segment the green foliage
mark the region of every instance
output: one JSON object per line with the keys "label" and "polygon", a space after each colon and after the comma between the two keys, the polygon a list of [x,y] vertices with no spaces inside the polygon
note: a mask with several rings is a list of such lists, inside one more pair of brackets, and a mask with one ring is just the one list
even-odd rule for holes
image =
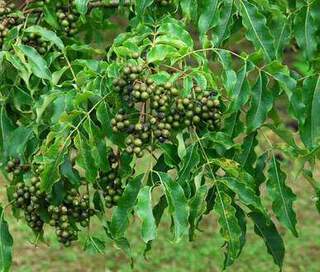
{"label": "green foliage", "polygon": [[10,268],[12,260],[12,251],[13,241],[12,236],[11,236],[9,231],[8,224],[5,220],[4,215],[4,210],[1,206],[0,209],[0,235],[1,239],[0,250],[0,265],[1,271],[5,272],[10,270]]}
{"label": "green foliage", "polygon": [[[226,268],[235,262],[245,245],[247,224],[253,224],[255,232],[262,238],[275,263],[281,270],[285,253],[285,246],[273,217],[294,235],[298,237],[297,223],[294,204],[296,197],[287,181],[293,162],[298,163],[302,174],[315,190],[316,207],[319,211],[320,188],[314,172],[318,162],[320,146],[320,124],[317,114],[320,105],[319,48],[319,1],[254,1],[140,0],[132,1],[47,0],[31,1],[18,8],[0,1],[0,102],[0,132],[1,170],[8,181],[8,204],[17,218],[23,217],[41,242],[46,235],[44,226],[55,228],[58,241],[67,246],[78,239],[78,232],[85,233],[84,249],[101,254],[105,249],[105,240],[89,231],[92,217],[100,219],[102,232],[130,257],[134,256],[126,235],[133,217],[139,217],[141,225],[141,238],[146,244],[145,255],[156,240],[158,227],[164,213],[168,213],[172,221],[171,231],[174,243],[189,235],[190,241],[195,240],[203,218],[209,215],[216,216],[224,243],[225,262],[221,265]],[[1,271],[9,271],[11,263],[12,239],[1,208],[0,231]],[[127,30],[118,34],[114,40],[106,39],[114,14],[129,20]],[[269,199],[273,205],[270,210],[263,199]],[[284,111],[289,115],[284,125]],[[277,135],[277,143],[269,139]],[[279,111],[279,102],[284,109]],[[259,190],[265,185],[268,190]]]}

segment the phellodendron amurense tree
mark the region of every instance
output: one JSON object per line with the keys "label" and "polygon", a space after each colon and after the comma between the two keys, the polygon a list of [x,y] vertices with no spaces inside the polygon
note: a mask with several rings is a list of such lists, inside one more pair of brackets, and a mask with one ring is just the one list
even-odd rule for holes
{"label": "phellodendron amurense tree", "polygon": [[[223,241],[224,269],[233,264],[239,256],[246,242],[246,225],[253,225],[255,232],[264,242],[276,265],[282,268],[285,251],[285,246],[278,228],[282,226],[298,237],[297,220],[294,208],[295,194],[289,185],[289,170],[298,163],[299,173],[315,190],[316,208],[320,211],[320,185],[314,176],[320,149],[320,75],[319,71],[320,27],[320,1],[226,0],[137,0],[133,1],[63,0],[46,0],[15,3],[0,0],[0,130],[1,170],[6,186],[6,195],[0,203],[0,270],[6,272],[11,268],[13,241],[6,218],[11,215],[20,219],[31,228],[38,243],[46,240],[46,232],[53,230],[63,247],[73,246],[82,234],[84,247],[102,253],[106,242],[88,228],[93,222],[104,235],[131,256],[130,241],[125,237],[133,217],[140,218],[142,240],[146,243],[145,255],[151,249],[163,214],[168,213],[172,220],[172,239],[177,242],[186,236],[195,240],[202,219],[209,215],[215,215]],[[278,140],[273,142],[268,135],[276,135]],[[117,34],[114,39],[110,37],[110,30]],[[278,110],[280,101],[284,110]]]}

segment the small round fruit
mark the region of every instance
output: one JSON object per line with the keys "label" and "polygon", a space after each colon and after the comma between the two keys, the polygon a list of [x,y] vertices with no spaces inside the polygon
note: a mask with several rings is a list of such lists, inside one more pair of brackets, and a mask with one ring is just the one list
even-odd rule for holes
{"label": "small round fruit", "polygon": [[139,147],[142,146],[142,142],[141,139],[138,138],[134,140],[134,145]]}
{"label": "small round fruit", "polygon": [[193,123],[198,124],[200,121],[200,117],[196,115],[192,118]]}
{"label": "small round fruit", "polygon": [[132,58],[136,59],[139,58],[140,54],[138,52],[135,52],[132,54]]}

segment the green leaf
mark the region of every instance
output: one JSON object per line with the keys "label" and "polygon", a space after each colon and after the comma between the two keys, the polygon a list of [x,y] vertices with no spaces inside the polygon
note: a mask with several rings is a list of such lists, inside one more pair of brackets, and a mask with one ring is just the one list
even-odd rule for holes
{"label": "green leaf", "polygon": [[220,233],[225,241],[226,245],[226,253],[225,266],[228,266],[232,264],[238,256],[241,248],[241,240],[242,232],[238,220],[236,216],[236,210],[232,203],[232,199],[227,193],[223,186],[217,184],[216,189],[216,202],[214,208],[215,211],[219,216]]}
{"label": "green leaf", "polygon": [[20,127],[12,131],[10,139],[9,138],[10,143],[8,153],[9,156],[14,157],[23,157],[24,153],[27,146],[26,146],[31,137],[34,136],[33,132],[31,128],[21,127]]}
{"label": "green leaf", "polygon": [[145,186],[145,187],[141,189],[138,195],[138,199],[137,203],[136,208],[137,213],[142,222],[142,237],[144,242],[147,243],[152,240],[156,239],[156,224],[152,209],[152,200],[151,196],[152,188],[148,186]]}
{"label": "green leaf", "polygon": [[220,17],[216,26],[215,28],[214,26],[214,31],[215,35],[213,35],[213,44],[217,46],[218,48],[222,43],[222,42],[228,38],[230,34],[230,29],[233,23],[233,19],[232,18],[233,14],[233,10],[234,0],[224,0],[226,1],[222,1],[223,7],[222,5]]}
{"label": "green leaf", "polygon": [[3,272],[9,272],[12,262],[12,254],[13,240],[11,235],[9,231],[8,224],[5,220],[4,215],[4,210],[0,205],[0,271]]}
{"label": "green leaf", "polygon": [[78,151],[78,155],[77,162],[84,170],[86,179],[90,182],[94,182],[96,179],[98,172],[97,168],[96,167],[95,160],[91,152],[92,150],[90,145],[88,141],[79,133],[78,134],[74,139],[74,143]]}
{"label": "green leaf", "polygon": [[290,230],[295,236],[299,236],[296,229],[296,215],[293,209],[293,203],[296,198],[295,194],[292,191],[285,183],[286,178],[286,174],[282,171],[280,167],[280,163],[276,159],[273,154],[270,164],[268,174],[269,174],[267,182],[267,187],[268,193],[272,201],[272,208],[277,217],[280,222]]}
{"label": "green leaf", "polygon": [[115,242],[115,246],[124,252],[131,260],[131,269],[133,266],[133,260],[131,247],[129,241],[125,238],[123,237],[112,240]]}
{"label": "green leaf", "polygon": [[3,72],[3,63],[5,55],[5,52],[1,51],[0,52],[0,72]]}
{"label": "green leaf", "polygon": [[162,35],[156,38],[155,41],[156,44],[163,44],[172,46],[178,49],[183,48],[185,48],[187,46],[181,39],[177,40],[177,38],[166,34],[167,35]]}
{"label": "green leaf", "polygon": [[152,6],[153,0],[136,0],[135,5],[136,14],[139,16],[145,15],[143,14],[146,12],[147,6],[148,8],[151,4]]}
{"label": "green leaf", "polygon": [[112,233],[110,233],[110,226],[109,224],[105,224],[104,227],[104,229],[107,235],[114,243],[116,248],[117,248],[123,251],[124,254],[130,258],[131,262],[131,268],[133,268],[133,260],[131,247],[129,241],[124,237],[122,237],[116,238],[112,236]]}
{"label": "green leaf", "polygon": [[202,185],[196,192],[196,194],[191,198],[189,206],[190,206],[190,210],[189,223],[190,223],[189,236],[191,242],[194,238],[194,233],[196,229],[197,225],[198,222],[201,217],[206,211],[206,198],[208,190],[207,186],[206,185]]}
{"label": "green leaf", "polygon": [[201,4],[202,8],[198,23],[199,33],[200,31],[200,36],[203,36],[206,32],[212,28],[217,20],[217,16],[218,6],[219,1],[217,0],[203,0]]}
{"label": "green leaf", "polygon": [[270,10],[272,14],[272,18],[270,27],[272,30],[272,34],[274,38],[275,42],[275,51],[277,59],[282,58],[284,48],[290,43],[291,33],[291,23],[289,20],[289,16],[288,19],[284,13],[280,10],[279,6],[275,5],[274,4]]}
{"label": "green leaf", "polygon": [[[239,257],[243,249],[246,242],[246,234],[247,230],[246,219],[246,214],[237,204],[233,203],[233,204],[236,209],[236,216],[238,220],[239,225],[241,229],[240,246]],[[227,265],[225,264],[224,264],[225,266]]]}
{"label": "green leaf", "polygon": [[252,90],[252,98],[249,110],[247,114],[247,131],[250,132],[254,131],[262,125],[266,119],[269,112],[272,108],[273,102],[273,96],[270,90],[267,89],[267,77],[263,74],[260,73],[258,78]]}
{"label": "green leaf", "polygon": [[29,63],[25,63],[25,65],[30,66],[30,68],[34,75],[42,79],[52,80],[51,79],[51,74],[49,70],[48,66],[46,62],[38,52],[33,48],[29,46],[21,44],[15,47],[22,51],[25,56],[27,56]]}
{"label": "green leaf", "polygon": [[121,166],[118,172],[119,174],[122,178],[126,178],[131,177],[133,173],[132,164],[133,156],[127,153],[123,152],[124,153],[120,154],[120,162],[119,162]]}
{"label": "green leaf", "polygon": [[240,174],[242,170],[238,162],[234,161],[235,160],[228,159],[221,157],[222,158],[211,159],[210,162],[212,164],[220,167],[221,168],[229,175],[237,178],[240,177]]}
{"label": "green leaf", "polygon": [[179,170],[178,175],[177,182],[181,185],[184,190],[186,194],[186,196],[189,196],[191,192],[190,179],[190,175],[193,170],[197,167],[200,162],[200,158],[198,150],[198,145],[194,144],[188,147],[186,151],[186,154],[181,163],[182,165]]}
{"label": "green leaf", "polygon": [[152,48],[151,49],[147,54],[147,59],[149,63],[162,61],[166,59],[167,58],[172,58],[177,56],[177,49],[174,47],[169,45],[159,44]]}
{"label": "green leaf", "polygon": [[260,156],[259,156],[256,162],[255,168],[254,170],[255,172],[253,176],[254,176],[254,178],[256,186],[256,190],[257,194],[260,194],[260,190],[259,189],[260,185],[266,181],[266,178],[264,174],[264,171],[266,167],[266,163],[268,158],[268,153],[264,153]]}
{"label": "green leaf", "polygon": [[128,226],[129,222],[129,215],[135,206],[140,189],[143,175],[139,175],[131,180],[129,179],[128,183],[119,201],[117,206],[112,215],[112,218],[110,228],[114,238],[122,238]]}
{"label": "green leaf", "polygon": [[186,48],[184,49],[191,50],[193,47],[194,43],[192,38],[190,34],[183,26],[180,22],[176,20],[169,17],[168,17],[166,21],[168,21],[161,24],[158,30],[159,33],[164,34],[179,41],[184,43]]}
{"label": "green leaf", "polygon": [[270,75],[272,75],[273,79],[277,81],[282,89],[285,91],[290,101],[292,94],[293,91],[296,87],[297,83],[295,79],[291,77],[290,72],[287,66],[284,65],[278,61],[274,61],[267,65],[265,71]]}
{"label": "green leaf", "polygon": [[60,26],[58,22],[57,23],[57,18],[55,13],[55,9],[53,9],[49,7],[46,5],[44,5],[43,9],[43,13],[45,22],[46,22],[55,29],[59,29]]}
{"label": "green leaf", "polygon": [[60,166],[63,162],[63,159],[66,154],[68,150],[68,147],[71,143],[70,138],[62,136],[57,136],[53,144],[49,144],[49,147],[45,150],[43,155],[38,158],[40,163],[43,163],[44,169],[40,176],[41,178],[41,189],[44,191],[49,192],[54,184],[60,180],[61,174],[59,170]]}
{"label": "green leaf", "polygon": [[[233,93],[238,90],[234,89],[237,83],[237,74],[233,69],[233,65],[232,54],[227,50],[219,49],[221,50],[216,50],[215,53],[218,57],[218,61],[221,63],[225,75],[223,80],[223,84],[229,96],[233,96]],[[237,99],[237,97],[234,97],[229,100],[233,101],[233,99]],[[245,67],[247,67],[247,62],[245,62]],[[239,88],[242,86],[236,86]]]}
{"label": "green leaf", "polygon": [[161,183],[165,190],[165,194],[168,202],[170,215],[173,217],[174,226],[174,241],[177,242],[181,241],[182,236],[186,234],[188,230],[189,206],[183,190],[181,186],[176,182],[171,179],[168,174],[160,172],[155,172],[158,174]]}
{"label": "green leaf", "polygon": [[216,199],[216,188],[214,184],[208,191],[206,198],[206,207],[207,205],[206,209],[205,214],[209,214],[214,208]]}
{"label": "green leaf", "polygon": [[229,117],[225,118],[224,126],[223,131],[229,138],[233,139],[238,136],[242,131],[243,133],[244,128],[243,124],[240,119],[241,111],[239,111],[230,115]]}
{"label": "green leaf", "polygon": [[298,11],[294,19],[294,29],[295,37],[299,46],[303,49],[304,55],[307,59],[311,60],[315,57],[314,53],[316,52],[317,48],[317,35],[316,31],[317,31],[316,25],[312,16],[312,10],[313,6],[308,3],[297,10]]}
{"label": "green leaf", "polygon": [[84,15],[87,13],[88,9],[88,4],[90,0],[75,0],[75,3],[77,11],[81,14]]}
{"label": "green leaf", "polygon": [[62,50],[64,49],[64,45],[62,41],[56,34],[56,33],[40,26],[36,25],[35,25],[27,28],[25,31],[26,32],[34,33],[38,35],[43,39],[50,42],[55,45],[60,49]]}
{"label": "green leaf", "polygon": [[19,58],[15,55],[10,53],[11,52],[6,52],[5,54],[6,60],[12,64],[14,68],[18,71],[22,79],[23,79],[27,86],[29,86],[29,80],[31,76],[32,72],[31,74],[30,69],[27,69],[26,65],[21,62]]}
{"label": "green leaf", "polygon": [[177,153],[177,148],[175,145],[169,144],[162,144],[160,145],[159,145],[164,155],[164,159],[166,163],[169,167],[173,168],[178,166],[180,160]]}
{"label": "green leaf", "polygon": [[247,79],[248,72],[250,71],[247,62],[245,62],[243,67],[238,71],[237,75],[237,79],[236,83],[233,87],[229,95],[230,95],[230,100],[231,102],[228,107],[227,112],[228,113],[232,113],[236,112],[241,109],[242,106],[246,104],[249,98],[250,94],[250,86]]}
{"label": "green leaf", "polygon": [[294,118],[298,120],[300,124],[304,124],[305,122],[306,117],[305,110],[306,106],[304,100],[304,90],[301,88],[295,88],[292,93],[291,100],[290,98],[289,112]]}
{"label": "green leaf", "polygon": [[221,132],[214,132],[212,133],[208,133],[204,135],[204,138],[208,140],[211,148],[215,149],[215,150],[218,154],[222,154],[227,150],[229,150],[235,147],[236,147],[236,145],[228,134]]}
{"label": "green leaf", "polygon": [[85,242],[84,246],[84,250],[85,250],[90,253],[97,254],[103,254],[105,250],[105,242],[98,238],[99,237],[94,237],[90,235],[89,236]]}
{"label": "green leaf", "polygon": [[100,169],[106,171],[106,172],[110,170],[109,162],[106,155],[104,154],[108,153],[108,149],[106,145],[106,142],[103,136],[99,127],[97,127],[91,119],[87,119],[84,123],[84,127],[89,137],[88,145],[89,144],[91,148],[91,153],[94,159],[94,163],[97,169]]}
{"label": "green leaf", "polygon": [[316,177],[315,179],[313,172],[310,170],[303,169],[303,175],[304,177],[310,184],[313,188],[315,193],[315,198],[314,196],[315,202],[315,206],[317,209],[318,213],[320,213],[320,185],[317,179]]}
{"label": "green leaf", "polygon": [[257,135],[257,131],[251,133],[246,136],[243,142],[241,151],[237,156],[236,160],[241,166],[246,171],[251,174],[253,173],[253,166],[255,162],[257,157],[256,155],[255,148],[258,144],[258,140],[256,139]]}
{"label": "green leaf", "polygon": [[239,10],[242,17],[242,22],[244,26],[247,30],[246,35],[247,39],[253,43],[257,49],[262,49],[267,60],[270,61],[275,59],[275,53],[274,42],[266,23],[266,19],[262,13],[260,13],[258,8],[254,5],[245,0],[239,0]]}
{"label": "green leaf", "polygon": [[[168,203],[165,195],[162,195],[160,199],[153,209],[153,216],[155,220],[156,227],[160,226],[159,225],[164,212],[168,205]],[[146,246],[146,247],[144,251],[144,257],[146,258],[147,253],[151,250],[152,246],[152,241],[149,241]]]}
{"label": "green leaf", "polygon": [[227,178],[222,178],[217,181],[222,183],[239,196],[240,201],[244,204],[252,209],[255,209],[259,211],[264,214],[266,214],[266,212],[263,206],[262,205],[260,197],[256,195],[256,193],[253,189],[240,179],[238,179],[230,177],[225,177]]}
{"label": "green leaf", "polygon": [[182,133],[178,133],[176,137],[178,141],[178,145],[177,152],[180,159],[183,160],[183,159],[186,155],[186,148],[184,140],[183,135]]}
{"label": "green leaf", "polygon": [[103,130],[103,132],[109,135],[111,134],[112,136],[112,132],[111,119],[112,119],[109,107],[110,106],[106,103],[102,102],[97,108],[96,112],[97,118],[99,121]]}
{"label": "green leaf", "polygon": [[36,122],[39,123],[42,121],[42,117],[45,112],[47,112],[48,108],[54,101],[59,96],[59,92],[53,92],[51,93],[45,94],[41,96],[40,97],[36,103],[35,106],[35,111],[37,116],[36,118]]}
{"label": "green leaf", "polygon": [[283,241],[273,222],[269,218],[268,220],[260,213],[253,212],[249,213],[249,217],[253,220],[254,224],[254,232],[258,235],[263,239],[266,246],[269,254],[273,257],[274,263],[279,266],[280,270],[282,268],[285,252],[284,242]]}
{"label": "green leaf", "polygon": [[314,148],[319,145],[320,135],[320,119],[318,115],[320,106],[320,75],[314,76],[304,80],[303,87],[303,94],[302,92],[304,104],[306,105],[305,112],[306,118],[304,124],[300,124],[301,126],[301,136],[303,141],[306,146],[310,149]]}
{"label": "green leaf", "polygon": [[196,0],[181,0],[180,3],[181,9],[185,17],[189,20],[195,20],[195,19],[197,16],[198,5],[198,1]]}
{"label": "green leaf", "polygon": [[8,151],[10,147],[10,143],[9,139],[12,134],[12,132],[15,129],[11,120],[8,115],[6,110],[5,105],[1,105],[0,114],[0,133],[1,137],[0,142],[0,149],[6,157],[7,156],[9,155],[5,152]]}
{"label": "green leaf", "polygon": [[63,164],[61,166],[61,175],[67,178],[70,183],[77,187],[81,185],[81,179],[79,174],[77,170],[73,168],[71,161],[70,162],[69,158],[65,157]]}

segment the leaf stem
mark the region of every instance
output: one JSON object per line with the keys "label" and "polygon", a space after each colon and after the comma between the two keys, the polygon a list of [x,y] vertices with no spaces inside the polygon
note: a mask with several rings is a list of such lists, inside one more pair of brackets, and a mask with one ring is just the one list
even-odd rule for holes
{"label": "leaf stem", "polygon": [[70,62],[65,52],[63,52],[63,55],[67,63],[68,67],[70,70],[72,74],[75,84],[76,89],[78,89],[77,82],[77,78]]}

